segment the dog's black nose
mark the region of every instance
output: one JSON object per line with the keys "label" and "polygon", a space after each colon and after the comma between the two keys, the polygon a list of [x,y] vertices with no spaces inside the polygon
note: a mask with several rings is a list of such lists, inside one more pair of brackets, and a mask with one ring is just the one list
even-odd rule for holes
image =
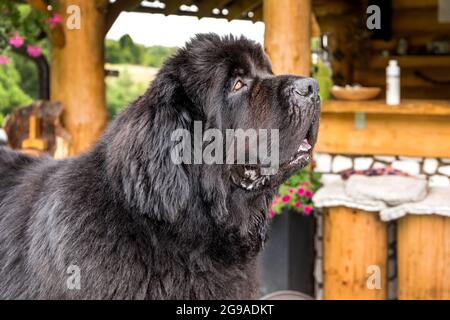
{"label": "dog's black nose", "polygon": [[295,80],[293,84],[293,93],[298,96],[301,97],[314,97],[318,95],[318,82],[315,80],[311,78],[303,78],[301,79]]}

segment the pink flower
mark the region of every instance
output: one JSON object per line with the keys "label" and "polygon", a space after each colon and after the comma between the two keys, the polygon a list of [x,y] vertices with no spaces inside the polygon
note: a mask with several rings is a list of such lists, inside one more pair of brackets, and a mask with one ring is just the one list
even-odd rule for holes
{"label": "pink flower", "polygon": [[41,48],[37,47],[38,46],[33,46],[29,45],[28,47],[27,45],[27,52],[30,57],[36,58],[40,56],[41,56],[42,53]]}
{"label": "pink flower", "polygon": [[270,209],[269,212],[269,217],[271,218],[275,217],[276,213],[274,210]]}
{"label": "pink flower", "polygon": [[6,56],[2,56],[4,55],[0,56],[0,65],[5,65],[9,63],[9,58]]}
{"label": "pink flower", "polygon": [[48,18],[46,22],[48,22],[46,23],[53,27],[58,24],[61,23],[62,20],[61,15],[57,14],[54,15]]}
{"label": "pink flower", "polygon": [[288,195],[286,195],[282,197],[282,201],[286,203],[290,201],[291,197]]}
{"label": "pink flower", "polygon": [[294,189],[293,188],[289,188],[288,191],[290,193],[294,193]]}
{"label": "pink flower", "polygon": [[313,196],[313,192],[308,190],[308,192],[307,190],[305,196],[308,198],[312,198]]}
{"label": "pink flower", "polygon": [[300,187],[299,187],[297,191],[297,192],[299,195],[303,195],[305,192],[304,188]]}
{"label": "pink flower", "polygon": [[305,206],[303,210],[306,215],[309,215],[312,211],[312,207],[308,206]]}
{"label": "pink flower", "polygon": [[272,205],[274,205],[278,204],[281,200],[281,196],[280,195],[276,195],[278,196],[275,196],[272,202]]}
{"label": "pink flower", "polygon": [[297,209],[301,207],[301,202],[297,201],[295,202],[295,206]]}
{"label": "pink flower", "polygon": [[17,48],[21,47],[24,43],[24,39],[17,33],[9,39],[9,44],[14,47]]}

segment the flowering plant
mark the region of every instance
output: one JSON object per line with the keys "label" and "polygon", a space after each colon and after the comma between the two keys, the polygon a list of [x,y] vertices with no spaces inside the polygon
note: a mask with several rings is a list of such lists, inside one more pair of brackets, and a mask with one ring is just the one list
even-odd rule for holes
{"label": "flowering plant", "polygon": [[312,198],[314,194],[321,185],[319,181],[321,175],[318,173],[312,172],[307,169],[303,169],[298,172],[287,180],[284,184],[280,186],[278,194],[273,198],[271,209],[269,210],[269,214],[272,218],[286,210],[297,212],[306,215],[310,215],[313,210],[313,205]]}
{"label": "flowering plant", "polygon": [[[0,65],[4,65],[10,63],[9,51],[17,51],[22,52],[33,58],[39,58],[42,54],[42,48],[38,45],[45,36],[51,30],[61,23],[61,16],[58,14],[54,14],[50,11],[44,13],[33,9],[30,5],[17,3],[10,1],[0,1],[0,13],[2,16],[0,23]],[[54,8],[50,4],[48,8]]]}

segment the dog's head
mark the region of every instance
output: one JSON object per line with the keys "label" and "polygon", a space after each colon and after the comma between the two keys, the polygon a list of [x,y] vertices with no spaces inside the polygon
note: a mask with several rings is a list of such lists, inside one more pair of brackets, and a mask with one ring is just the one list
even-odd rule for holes
{"label": "dog's head", "polygon": [[217,135],[213,132],[214,138],[210,137],[206,131],[211,128],[220,130],[222,137],[221,141],[223,150],[222,158],[214,157],[217,162],[221,160],[229,174],[230,179],[237,187],[253,192],[268,188],[276,188],[295,171],[307,165],[311,157],[311,151],[316,141],[319,121],[320,105],[317,83],[314,79],[291,75],[274,75],[269,61],[260,45],[243,38],[226,37],[222,38],[214,34],[197,35],[168,65],[175,62],[178,67],[178,76],[187,99],[192,102],[193,118],[203,122],[203,143],[205,148],[210,142],[217,146]]}
{"label": "dog's head", "polygon": [[[108,148],[109,155],[108,171],[115,177],[131,208],[173,221],[182,212],[188,210],[194,200],[202,202],[197,206],[207,205],[211,212],[217,212],[218,217],[228,216],[226,212],[239,210],[238,198],[274,193],[279,185],[293,173],[307,164],[317,137],[320,107],[317,82],[313,79],[290,75],[274,76],[270,63],[261,46],[244,38],[220,37],[213,34],[203,34],[196,37],[165,62],[149,90],[118,117],[110,129],[113,141]],[[267,209],[268,201],[266,196],[263,205],[256,205],[262,213]],[[174,163],[174,154],[182,158],[180,163]]]}

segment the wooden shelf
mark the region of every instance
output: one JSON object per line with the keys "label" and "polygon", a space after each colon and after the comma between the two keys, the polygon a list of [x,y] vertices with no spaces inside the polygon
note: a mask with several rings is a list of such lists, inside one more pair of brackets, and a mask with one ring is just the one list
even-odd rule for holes
{"label": "wooden shelf", "polygon": [[[450,100],[405,100],[398,106],[389,106],[380,100],[361,102],[335,101],[325,101],[322,106],[321,122],[318,142],[315,148],[316,152],[339,154],[368,155],[394,155],[450,158]],[[358,117],[358,125],[356,125],[355,113],[364,113],[365,117]]]}
{"label": "wooden shelf", "polygon": [[371,114],[415,115],[440,116],[450,116],[450,100],[403,100],[399,106],[393,106],[387,105],[384,100],[358,101],[327,100],[322,103],[322,113],[352,113],[361,112]]}
{"label": "wooden shelf", "polygon": [[375,69],[386,68],[388,64],[388,61],[392,59],[397,60],[401,68],[415,68],[415,69],[423,67],[438,67],[436,68],[445,67],[450,67],[450,55],[407,55],[403,56],[391,56],[386,58],[381,56],[373,57],[369,62],[369,67]]}

